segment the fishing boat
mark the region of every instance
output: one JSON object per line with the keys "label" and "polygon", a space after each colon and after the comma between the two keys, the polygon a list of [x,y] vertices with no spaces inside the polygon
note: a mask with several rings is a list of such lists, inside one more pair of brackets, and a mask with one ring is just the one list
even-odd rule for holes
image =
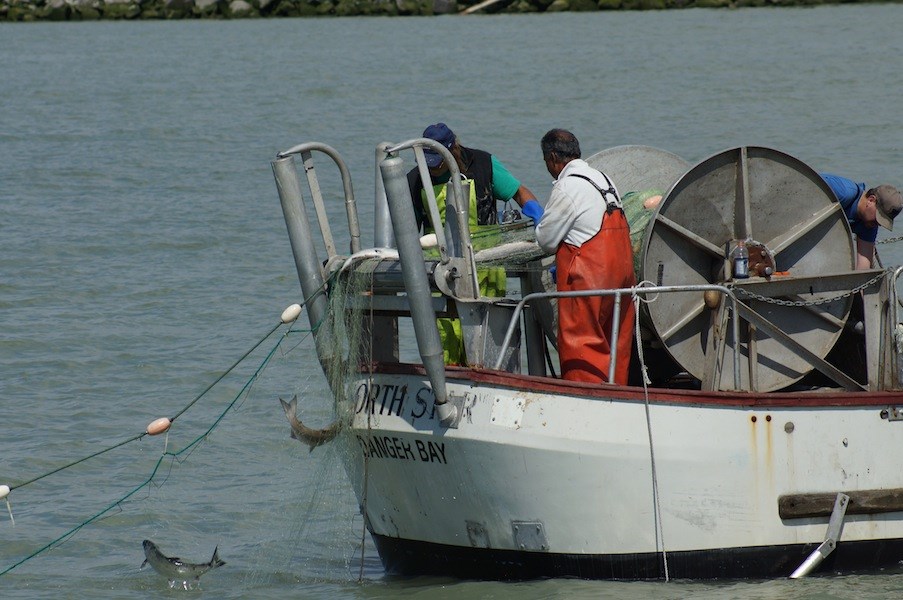
{"label": "fishing boat", "polygon": [[[832,191],[809,165],[773,148],[746,146],[721,151],[693,165],[672,153],[646,146],[618,146],[587,158],[626,192],[660,189],[658,205],[629,207],[639,285],[630,289],[559,293],[550,281],[549,258],[533,242],[530,222],[513,219],[487,231],[471,232],[466,212],[468,192],[447,149],[427,138],[376,146],[373,248],[361,248],[360,220],[348,168],[336,149],[315,141],[279,153],[272,164],[306,308],[342,432],[333,443],[345,445],[347,475],[387,573],[501,580],[559,577],[598,579],[762,578],[881,569],[903,561],[903,476],[894,451],[903,445],[903,396],[900,355],[903,348],[896,284],[900,268],[854,270],[855,251],[849,225]],[[612,359],[631,361],[631,383],[624,385],[569,382],[555,376],[556,298],[590,293],[615,295],[615,311],[633,301],[637,306],[635,354]],[[405,173],[415,167],[426,180],[424,149],[442,154],[452,169],[446,224],[425,240],[418,230]],[[457,318],[462,329],[467,364],[445,365],[436,319]],[[509,291],[501,298],[480,295],[478,270],[505,269]],[[349,251],[339,252],[329,220],[337,214],[348,228]],[[324,194],[318,172],[338,168],[343,189]],[[440,222],[434,195],[425,191],[433,222]]]}

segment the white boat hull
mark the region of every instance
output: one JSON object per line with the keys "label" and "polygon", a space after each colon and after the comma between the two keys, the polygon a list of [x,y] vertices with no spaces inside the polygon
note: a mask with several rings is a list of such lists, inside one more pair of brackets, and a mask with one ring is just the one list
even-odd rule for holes
{"label": "white boat hull", "polygon": [[[648,408],[642,389],[594,387],[516,375],[449,369],[448,395],[464,397],[464,415],[456,428],[442,428],[432,411],[432,395],[425,375],[395,367],[396,373],[365,374],[354,385],[354,416],[349,436],[348,473],[388,571],[453,574],[466,577],[517,578],[549,575],[600,578],[662,578],[667,563],[670,577],[759,577],[790,574],[825,537],[828,516],[781,519],[779,496],[903,488],[903,476],[893,452],[879,452],[903,443],[903,424],[881,417],[882,410],[903,398],[900,394],[732,394],[650,390]],[[862,568],[903,560],[903,512],[847,515],[838,548],[824,567]]]}

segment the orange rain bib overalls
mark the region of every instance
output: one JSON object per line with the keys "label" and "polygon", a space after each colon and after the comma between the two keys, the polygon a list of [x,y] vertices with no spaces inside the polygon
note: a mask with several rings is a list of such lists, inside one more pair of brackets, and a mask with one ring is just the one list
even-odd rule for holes
{"label": "orange rain bib overalls", "polygon": [[[600,231],[592,238],[579,247],[562,242],[556,253],[557,275],[557,290],[562,291],[627,288],[636,285],[636,280],[633,265],[629,226],[623,211],[613,203],[608,203],[608,209],[603,216]],[[575,298],[558,298],[559,333],[558,344],[562,379],[597,383],[608,382],[612,343],[611,337],[615,296],[591,296]],[[617,359],[614,383],[626,385],[632,348],[635,308],[630,298],[621,296],[619,335],[616,341]],[[605,198],[605,192],[593,184]]]}

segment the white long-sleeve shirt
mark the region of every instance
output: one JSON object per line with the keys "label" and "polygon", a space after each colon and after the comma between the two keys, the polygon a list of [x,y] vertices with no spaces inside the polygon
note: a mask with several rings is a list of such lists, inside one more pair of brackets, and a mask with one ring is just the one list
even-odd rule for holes
{"label": "white long-sleeve shirt", "polygon": [[[568,175],[578,174],[589,178],[604,190],[609,188],[609,184],[601,173],[591,167],[583,159],[574,159],[567,164],[558,176],[535,232],[537,242],[541,248],[547,252],[555,252],[562,241],[578,247],[595,236],[601,228],[602,217],[607,208],[606,200],[591,183],[579,177],[572,177]],[[616,205],[621,207],[619,193]],[[612,200],[610,195],[607,200]]]}

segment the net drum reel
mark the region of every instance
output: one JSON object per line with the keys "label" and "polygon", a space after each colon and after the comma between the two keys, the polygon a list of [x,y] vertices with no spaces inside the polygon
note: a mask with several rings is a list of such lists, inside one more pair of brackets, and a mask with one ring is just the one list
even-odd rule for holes
{"label": "net drum reel", "polygon": [[656,189],[663,193],[669,189],[690,167],[690,163],[677,155],[655,147],[640,145],[622,145],[603,150],[585,159],[590,166],[607,174],[615,184],[622,196],[632,192],[649,189]]}
{"label": "net drum reel", "polygon": [[[735,389],[730,361],[726,359],[736,346],[740,352],[740,390],[775,391],[791,385],[813,370],[812,360],[799,355],[779,338],[788,338],[821,360],[828,354],[842,332],[852,304],[852,294],[813,291],[812,278],[853,271],[855,253],[847,220],[831,189],[817,173],[798,159],[770,148],[749,146],[730,149],[705,159],[682,176],[666,194],[647,229],[641,255],[641,277],[658,285],[733,284],[741,302],[768,322],[741,320],[740,340],[732,339],[725,302],[693,292],[669,294],[665,300],[646,305],[649,326],[674,360],[709,389]],[[749,256],[749,278],[734,279],[732,258],[739,243],[745,243]]]}

